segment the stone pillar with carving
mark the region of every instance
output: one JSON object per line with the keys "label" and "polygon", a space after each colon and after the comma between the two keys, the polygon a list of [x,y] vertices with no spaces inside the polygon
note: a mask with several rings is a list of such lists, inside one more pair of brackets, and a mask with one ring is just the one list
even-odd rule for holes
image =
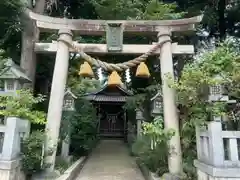
{"label": "stone pillar with carving", "polygon": [[136,118],[137,124],[136,122],[137,126],[137,137],[140,137],[142,132],[142,123],[144,119],[143,114],[141,110],[137,109],[136,112]]}
{"label": "stone pillar with carving", "polygon": [[169,155],[168,160],[169,173],[174,175],[182,173],[182,155],[180,142],[179,127],[179,121],[178,117],[176,104],[175,99],[175,94],[174,89],[170,88],[168,82],[168,77],[175,79],[174,78],[174,69],[173,64],[170,34],[170,30],[168,28],[164,28],[159,31],[158,37],[158,41],[161,42],[165,40],[169,40],[170,41],[165,43],[161,46],[160,55],[161,74],[162,82],[163,106],[164,122],[165,128],[168,129],[173,129],[175,132],[175,134],[171,139],[169,143],[170,145],[170,151]]}
{"label": "stone pillar with carving", "polygon": [[45,145],[45,153],[46,151],[45,158],[45,163],[49,166],[46,172],[50,172],[54,171],[55,162],[56,156],[57,145],[59,136],[59,132],[62,114],[62,110],[65,90],[66,83],[67,79],[69,60],[69,48],[67,44],[61,41],[61,39],[68,42],[72,43],[72,34],[70,30],[66,29],[61,29],[59,32],[58,48],[57,50],[55,63],[53,76],[52,83],[50,98],[48,109],[46,129],[46,136],[47,134]]}
{"label": "stone pillar with carving", "polygon": [[67,161],[68,162],[70,162],[71,158],[71,156],[69,156],[70,145],[71,127],[71,119],[73,116],[75,109],[75,99],[77,98],[71,91],[69,87],[65,93],[63,107],[62,124],[62,132],[64,136],[64,140],[63,138],[62,140],[61,157]]}

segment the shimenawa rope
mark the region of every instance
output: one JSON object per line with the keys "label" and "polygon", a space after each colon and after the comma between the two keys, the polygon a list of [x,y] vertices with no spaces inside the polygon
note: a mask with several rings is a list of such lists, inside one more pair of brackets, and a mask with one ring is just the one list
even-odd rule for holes
{"label": "shimenawa rope", "polygon": [[57,40],[65,43],[71,48],[78,52],[83,59],[89,63],[94,66],[103,68],[106,71],[115,71],[113,70],[120,72],[130,68],[138,65],[142,62],[146,61],[147,58],[160,48],[163,44],[167,42],[171,42],[171,40],[164,40],[157,43],[154,47],[144,54],[140,56],[126,62],[114,64],[112,63],[108,63],[94,58],[90,56],[84,52],[78,47],[77,47],[75,43],[70,43],[66,41],[63,39],[60,38]]}

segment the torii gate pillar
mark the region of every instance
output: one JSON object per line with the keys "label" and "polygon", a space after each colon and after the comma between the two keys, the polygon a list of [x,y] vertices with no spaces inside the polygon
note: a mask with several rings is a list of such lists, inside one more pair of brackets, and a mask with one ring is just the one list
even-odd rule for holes
{"label": "torii gate pillar", "polygon": [[[165,43],[161,46],[160,55],[161,72],[162,84],[163,102],[164,118],[164,125],[166,129],[170,129],[174,130],[175,134],[171,139],[169,143],[170,148],[169,152],[168,163],[169,173],[172,174],[181,174],[182,172],[182,155],[180,142],[179,127],[179,122],[176,105],[174,89],[170,88],[168,84],[168,79],[165,75],[169,76],[174,79],[174,72],[172,54],[171,42],[170,41]],[[166,28],[164,28],[159,31],[158,36],[158,41],[161,42],[165,40],[171,40],[170,37],[170,31]]]}
{"label": "torii gate pillar", "polygon": [[[45,156],[45,163],[49,165],[47,171],[50,172],[54,171],[55,162],[57,146],[60,126],[62,114],[62,109],[65,90],[65,88],[67,80],[69,60],[69,49],[68,45],[61,41],[58,41],[58,47],[57,51],[52,82],[50,98],[48,109],[46,129],[46,136],[47,134],[45,145],[45,152],[47,151],[51,151],[51,153],[46,153]],[[66,29],[63,29],[59,31],[59,38],[60,38],[68,42],[72,42],[72,34],[70,30]]]}

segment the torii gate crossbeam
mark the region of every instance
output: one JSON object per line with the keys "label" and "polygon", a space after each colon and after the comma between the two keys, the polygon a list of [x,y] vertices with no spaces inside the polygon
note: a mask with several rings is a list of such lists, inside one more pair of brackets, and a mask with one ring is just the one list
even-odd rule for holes
{"label": "torii gate crossbeam", "polygon": [[[135,55],[139,55],[143,54],[147,52],[154,47],[154,45],[148,44],[145,45],[141,44],[129,44],[123,45],[123,47],[122,51],[116,52],[108,52],[107,45],[105,44],[93,44],[89,43],[87,44],[79,43],[75,43],[78,48],[82,49],[85,53],[97,55],[112,54],[121,54],[125,55],[130,54]],[[35,46],[35,52],[38,53],[56,53],[57,51],[58,45],[57,41],[53,41],[52,43],[36,43]],[[176,55],[181,54],[194,54],[194,47],[191,45],[179,45],[176,43],[172,43],[172,53]],[[159,55],[160,53],[160,49],[156,51],[151,55]],[[76,52],[74,49],[70,48],[69,51],[72,52]]]}

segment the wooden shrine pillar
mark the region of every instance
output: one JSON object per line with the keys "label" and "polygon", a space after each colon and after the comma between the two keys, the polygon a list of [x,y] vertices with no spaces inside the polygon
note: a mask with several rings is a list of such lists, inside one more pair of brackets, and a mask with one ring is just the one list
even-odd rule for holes
{"label": "wooden shrine pillar", "polygon": [[[50,150],[53,153],[46,153],[45,158],[45,163],[50,165],[46,172],[50,172],[54,171],[55,162],[57,146],[60,126],[62,114],[62,109],[64,97],[66,83],[67,81],[68,70],[69,60],[69,48],[66,43],[62,42],[63,41],[58,41],[58,46],[57,50],[55,63],[53,76],[51,90],[50,99],[48,109],[46,129],[46,133],[45,152]],[[64,40],[68,42],[72,42],[72,34],[70,30],[66,29],[61,29],[59,32],[59,38]]]}
{"label": "wooden shrine pillar", "polygon": [[[176,105],[175,100],[175,94],[174,89],[170,88],[168,84],[168,81],[166,75],[170,77],[174,78],[173,60],[172,57],[172,48],[171,43],[170,41],[165,43],[161,46],[160,55],[161,74],[162,82],[163,103],[164,117],[164,125],[166,129],[172,129],[175,131],[175,135],[171,138],[170,142],[170,150],[168,159],[168,163],[169,173],[172,174],[178,174],[182,173],[182,157],[180,141],[179,128],[179,122]],[[159,31],[158,36],[158,41],[161,42],[165,40],[170,40],[170,36],[171,32],[166,28],[164,28]]]}

